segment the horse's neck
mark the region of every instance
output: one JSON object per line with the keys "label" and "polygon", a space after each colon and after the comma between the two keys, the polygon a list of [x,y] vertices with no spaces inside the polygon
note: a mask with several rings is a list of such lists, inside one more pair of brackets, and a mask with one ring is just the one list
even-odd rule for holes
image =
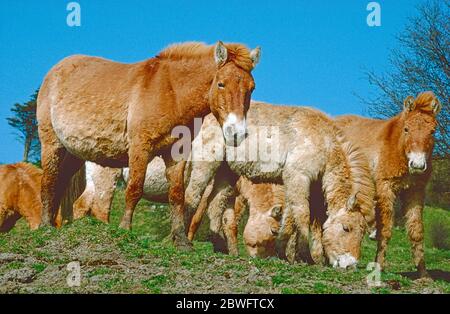
{"label": "horse's neck", "polygon": [[170,80],[171,86],[176,97],[177,107],[178,113],[182,116],[184,120],[189,120],[198,117],[202,117],[206,115],[210,112],[209,100],[208,99],[209,91],[217,69],[213,61],[214,60],[201,60],[185,61],[169,61]]}
{"label": "horse's neck", "polygon": [[388,120],[386,123],[383,146],[380,152],[382,156],[379,157],[381,162],[379,166],[383,168],[383,172],[385,176],[398,176],[403,175],[404,170],[407,169],[407,162],[404,151],[404,142],[402,138],[403,132],[403,123],[402,116],[398,115]]}

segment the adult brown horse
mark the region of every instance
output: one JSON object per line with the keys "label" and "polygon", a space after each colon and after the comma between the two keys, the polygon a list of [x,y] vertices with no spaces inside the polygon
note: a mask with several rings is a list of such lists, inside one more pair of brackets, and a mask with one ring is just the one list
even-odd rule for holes
{"label": "adult brown horse", "polygon": [[245,138],[246,129],[245,118],[255,84],[251,72],[259,60],[260,52],[259,47],[251,51],[241,44],[225,44],[218,42],[214,47],[198,43],[187,43],[174,45],[164,50],[156,57],[135,64],[123,64],[99,58],[79,55],[66,58],[52,68],[45,78],[38,97],[37,117],[39,125],[39,134],[42,145],[42,164],[44,172],[42,183],[42,225],[54,224],[55,215],[63,192],[69,180],[86,159],[108,167],[130,167],[130,178],[126,191],[125,213],[120,226],[130,230],[134,208],[141,197],[147,164],[156,154],[161,153],[167,165],[166,175],[169,183],[169,200],[172,211],[172,237],[176,246],[188,249],[192,246],[186,237],[184,223],[184,190],[183,177],[185,161],[175,162],[170,155],[170,147],[177,138],[170,135],[175,126],[188,126],[192,131],[194,119],[212,112],[222,127],[225,141],[238,144]]}
{"label": "adult brown horse", "polygon": [[406,216],[406,224],[409,238],[412,243],[414,262],[421,277],[426,276],[423,241],[424,237],[422,215],[425,196],[425,188],[431,174],[431,159],[434,143],[434,134],[437,124],[436,117],[442,105],[432,92],[423,92],[415,100],[413,96],[408,96],[404,102],[404,109],[400,114],[386,121],[370,119],[354,116],[344,116],[337,118],[337,123],[343,130],[347,138],[362,149],[369,160],[373,176],[376,182],[377,197],[377,231],[378,245],[376,261],[383,267],[385,262],[386,247],[391,236],[393,222],[393,207],[395,200],[399,195],[402,202],[402,209]]}

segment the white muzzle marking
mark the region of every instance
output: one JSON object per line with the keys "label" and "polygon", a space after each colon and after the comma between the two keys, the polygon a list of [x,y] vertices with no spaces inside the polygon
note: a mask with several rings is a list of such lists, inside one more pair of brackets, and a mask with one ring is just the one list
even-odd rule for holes
{"label": "white muzzle marking", "polygon": [[407,154],[408,162],[408,166],[411,173],[423,173],[427,168],[426,156],[425,153],[421,152],[412,152]]}
{"label": "white muzzle marking", "polygon": [[356,267],[357,263],[358,263],[357,259],[350,254],[348,253],[343,254],[336,257],[338,258],[333,262],[333,267],[335,268],[339,267],[340,268],[346,269]]}
{"label": "white muzzle marking", "polygon": [[223,124],[222,130],[227,145],[232,146],[238,146],[245,139],[246,133],[246,123],[245,118],[239,121],[237,117],[234,113],[230,113],[227,117],[226,121]]}
{"label": "white muzzle marking", "polygon": [[369,235],[370,240],[376,240],[377,235],[377,231],[375,230],[373,230]]}

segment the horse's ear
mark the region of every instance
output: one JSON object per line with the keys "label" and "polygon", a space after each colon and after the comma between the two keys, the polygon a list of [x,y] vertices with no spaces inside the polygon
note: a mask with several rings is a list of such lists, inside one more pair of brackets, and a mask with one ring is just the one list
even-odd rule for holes
{"label": "horse's ear", "polygon": [[415,98],[412,96],[407,96],[404,101],[404,110],[409,111],[410,111],[414,110],[414,106]]}
{"label": "horse's ear", "polygon": [[250,56],[254,67],[259,63],[261,55],[261,48],[258,46],[250,52]]}
{"label": "horse's ear", "polygon": [[214,51],[214,55],[215,61],[218,66],[221,66],[225,64],[227,60],[228,57],[228,53],[227,49],[223,43],[224,42],[219,41],[216,45]]}
{"label": "horse's ear", "polygon": [[270,216],[275,219],[277,220],[281,220],[282,216],[282,206],[280,205],[276,205],[272,207],[270,211]]}
{"label": "horse's ear", "polygon": [[432,102],[431,106],[434,114],[437,115],[440,111],[442,106],[441,105],[440,101],[436,98],[432,101]]}
{"label": "horse's ear", "polygon": [[355,210],[357,198],[357,193],[356,193],[352,195],[351,195],[347,201],[346,208],[348,211],[352,211]]}

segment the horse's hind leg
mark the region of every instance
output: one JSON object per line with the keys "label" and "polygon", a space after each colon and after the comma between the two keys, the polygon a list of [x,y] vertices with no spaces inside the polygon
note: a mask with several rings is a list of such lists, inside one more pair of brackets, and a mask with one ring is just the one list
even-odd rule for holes
{"label": "horse's hind leg", "polygon": [[58,143],[59,144],[47,144],[42,140],[41,156],[41,160],[43,172],[41,190],[42,209],[41,220],[41,226],[49,226],[54,224],[53,217],[58,207],[58,201],[56,195],[57,183],[60,170],[61,172],[61,167],[66,151],[64,147]]}
{"label": "horse's hind leg", "polygon": [[165,159],[166,165],[166,175],[169,185],[168,197],[171,210],[172,222],[171,234],[173,242],[178,249],[185,250],[192,250],[192,242],[189,241],[186,234],[184,204],[185,193],[184,186],[184,172],[186,161],[182,161],[176,162]]}
{"label": "horse's hind leg", "polygon": [[[189,241],[193,241],[193,240],[198,229],[207,210],[209,205],[210,197],[214,183],[214,180],[212,180],[206,189],[196,210],[189,224],[188,235],[188,237]],[[185,194],[185,202],[188,197],[187,195],[188,191],[186,189]],[[185,205],[187,207],[186,202]]]}
{"label": "horse's hind leg", "polygon": [[41,191],[42,207],[41,226],[47,226],[54,225],[61,199],[73,175],[80,169],[84,162],[67,152],[67,151],[56,139],[50,144],[48,144],[43,141],[42,148],[42,163],[43,173]]}
{"label": "horse's hind leg", "polygon": [[126,230],[130,230],[131,229],[133,214],[136,206],[143,194],[143,188],[146,174],[147,166],[150,160],[150,150],[146,145],[139,143],[135,143],[129,150],[129,179],[125,193],[125,212],[120,224],[120,227]]}

